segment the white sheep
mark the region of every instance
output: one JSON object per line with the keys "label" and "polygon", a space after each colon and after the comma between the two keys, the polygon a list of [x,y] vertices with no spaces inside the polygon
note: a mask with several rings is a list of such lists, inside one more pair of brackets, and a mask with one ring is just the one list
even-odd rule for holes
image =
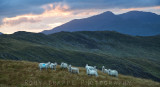
{"label": "white sheep", "polygon": [[68,64],[63,62],[62,62],[60,66],[61,68],[66,69],[68,66]]}
{"label": "white sheep", "polygon": [[87,75],[88,73],[87,69],[90,68],[94,68],[92,66],[88,66],[88,64],[87,63],[85,67]]}
{"label": "white sheep", "polygon": [[96,69],[92,67],[91,67],[87,69],[87,75],[93,75],[97,77],[98,77],[97,69]]}
{"label": "white sheep", "polygon": [[50,62],[47,63],[39,63],[39,66],[40,70],[44,68],[46,68],[46,71],[48,67],[49,69]]}
{"label": "white sheep", "polygon": [[56,69],[57,63],[55,62],[56,63],[51,63],[49,66],[53,71],[53,67],[55,71]]}
{"label": "white sheep", "polygon": [[79,74],[79,69],[74,67],[70,67],[72,66],[70,65],[69,64],[68,71],[72,73],[76,73]]}
{"label": "white sheep", "polygon": [[109,70],[107,68],[106,70],[104,66],[102,66],[102,72],[105,73],[109,74]]}
{"label": "white sheep", "polygon": [[95,68],[93,69],[97,70],[95,65],[94,67],[92,66],[88,66],[88,64],[86,64],[85,69],[87,70],[89,68]]}
{"label": "white sheep", "polygon": [[118,77],[118,71],[117,70],[113,70],[109,69],[108,72],[109,75],[113,76]]}
{"label": "white sheep", "polygon": [[104,65],[103,67],[102,65],[102,71],[103,73],[107,73],[109,75],[118,77],[118,71],[109,69],[105,69]]}
{"label": "white sheep", "polygon": [[92,66],[88,66],[88,64],[86,64],[86,67],[85,65],[87,75],[93,75],[98,76],[97,70],[95,65],[94,67]]}
{"label": "white sheep", "polygon": [[88,64],[86,64],[85,69],[87,70],[89,68],[96,68],[96,65],[95,67],[91,66],[88,66]]}

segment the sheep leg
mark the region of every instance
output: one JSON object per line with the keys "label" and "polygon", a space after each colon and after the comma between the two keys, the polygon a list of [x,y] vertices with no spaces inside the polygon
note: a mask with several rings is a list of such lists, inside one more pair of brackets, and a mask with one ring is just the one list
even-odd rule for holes
{"label": "sheep leg", "polygon": [[78,73],[79,75],[79,71],[78,69]]}
{"label": "sheep leg", "polygon": [[56,67],[54,68],[55,70],[56,72]]}

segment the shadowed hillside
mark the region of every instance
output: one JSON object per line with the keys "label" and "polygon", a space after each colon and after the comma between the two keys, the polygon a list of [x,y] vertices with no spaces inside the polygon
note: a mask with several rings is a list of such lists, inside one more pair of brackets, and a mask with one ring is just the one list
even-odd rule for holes
{"label": "shadowed hillside", "polygon": [[111,31],[83,31],[81,32],[61,32],[49,35],[45,35],[40,33],[18,32],[15,33],[10,35],[1,35],[0,38],[0,58],[2,59],[23,60],[41,62],[46,62],[50,61],[52,62],[56,61],[59,63],[62,61],[69,63],[75,66],[79,66],[81,67],[88,63],[90,65],[96,65],[100,70],[103,64],[104,65],[108,68],[114,69],[118,70],[118,72],[125,75],[129,75],[144,78],[151,79],[156,81],[160,81],[160,46],[160,36],[152,36],[148,37],[132,36],[123,34]]}
{"label": "shadowed hillside", "polygon": [[57,32],[64,31],[96,31],[113,30],[124,34],[135,35],[146,36],[150,36],[160,34],[160,15],[155,14],[155,13],[139,11],[132,11],[125,13],[117,15],[116,15],[109,11],[108,11],[101,14],[86,18],[80,19],[76,19],[64,24],[54,28],[50,30],[46,30],[41,33],[50,34]]}
{"label": "shadowed hillside", "polygon": [[69,73],[68,70],[63,70],[58,66],[57,70],[56,71],[48,70],[43,69],[45,70],[40,71],[38,67],[38,63],[36,62],[18,61],[4,60],[0,60],[0,86],[3,87],[45,87],[159,87],[160,85],[160,83],[149,80],[137,78],[130,76],[119,75],[119,77],[118,78],[110,76],[101,72],[102,71],[98,71],[99,75],[99,77],[89,76],[86,75],[86,72],[84,68],[80,67],[80,74],[78,75]]}

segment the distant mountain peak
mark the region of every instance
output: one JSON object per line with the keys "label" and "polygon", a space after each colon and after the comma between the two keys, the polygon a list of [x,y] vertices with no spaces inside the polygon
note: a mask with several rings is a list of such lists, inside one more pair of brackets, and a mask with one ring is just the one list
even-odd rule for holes
{"label": "distant mountain peak", "polygon": [[95,16],[105,16],[103,17],[110,16],[114,16],[115,14],[110,11],[109,11],[102,13],[98,15]]}
{"label": "distant mountain peak", "polygon": [[115,14],[110,11],[107,11],[101,14],[111,15],[113,15]]}
{"label": "distant mountain peak", "polygon": [[149,14],[151,14],[158,15],[156,14],[151,12],[139,11],[135,11],[137,10],[133,11],[130,11],[125,14],[147,14],[145,13]]}
{"label": "distant mountain peak", "polygon": [[125,15],[136,16],[159,16],[157,14],[150,12],[138,11],[129,11],[129,12],[121,14],[119,15],[124,15],[127,16]]}
{"label": "distant mountain peak", "polygon": [[55,29],[43,31],[42,33],[47,34],[51,34],[56,32],[65,31],[71,31],[69,32],[76,31],[103,31],[107,30],[112,31],[116,31],[125,34],[133,35],[144,36],[150,36],[160,34],[160,15],[158,15],[154,13],[150,12],[136,11],[132,11],[125,13],[117,15],[116,15],[110,11],[107,11],[98,15],[92,16],[87,18],[75,20],[73,20],[62,25],[54,28]]}

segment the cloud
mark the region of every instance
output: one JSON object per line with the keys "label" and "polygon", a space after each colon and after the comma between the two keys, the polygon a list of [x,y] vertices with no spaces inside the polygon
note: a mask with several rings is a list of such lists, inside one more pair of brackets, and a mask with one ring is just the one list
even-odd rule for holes
{"label": "cloud", "polygon": [[36,14],[40,14],[43,13],[44,9],[40,8],[43,4],[44,5],[52,3],[67,3],[65,4],[69,5],[70,9],[101,9],[118,8],[129,8],[142,7],[159,6],[160,4],[160,0],[0,0],[0,16],[14,17],[14,16],[19,15],[30,13]]}
{"label": "cloud", "polygon": [[142,7],[156,6],[160,5],[160,1],[158,0],[63,0],[70,5],[72,9],[81,9],[90,8],[94,9],[92,8],[97,9],[95,8],[99,9],[103,9],[116,8],[127,8]]}
{"label": "cloud", "polygon": [[135,8],[127,8],[125,9],[125,8],[121,10],[127,10],[127,11],[136,10],[143,10],[147,9],[145,10],[152,9],[160,9],[160,6],[156,6],[152,7],[147,7]]}
{"label": "cloud", "polygon": [[4,25],[9,25],[13,26],[21,23],[28,22],[32,23],[39,22],[41,20],[37,18],[21,17],[14,17],[12,18],[4,18],[2,22],[3,22]]}
{"label": "cloud", "polygon": [[70,10],[70,8],[67,4],[63,3],[52,3],[54,4],[49,4],[41,6],[44,10],[44,12],[40,14],[28,14],[20,15],[13,17],[9,17],[3,18],[2,23],[2,25],[0,27],[0,32],[7,33],[12,33],[18,31],[22,31],[39,32],[45,30],[52,29],[54,27],[58,26],[76,18],[82,18],[91,16],[99,13],[100,12],[96,10],[96,11],[90,9],[80,10]]}
{"label": "cloud", "polygon": [[70,12],[65,10],[69,9],[70,8],[66,5],[62,5],[61,3],[54,3],[54,5],[52,4],[50,4],[42,6],[43,10],[44,9],[46,10],[41,14],[29,14],[21,15],[14,17],[8,18],[4,18],[2,21],[3,24],[7,25],[11,25],[13,26],[24,22],[28,22],[33,23],[41,21],[43,18],[51,17],[56,16],[65,16],[70,15]]}
{"label": "cloud", "polygon": [[63,0],[0,0],[0,16],[4,16],[11,17],[18,15],[30,13],[37,14],[43,13],[41,12],[45,11],[41,8],[39,8],[43,5],[51,3],[60,2]]}

